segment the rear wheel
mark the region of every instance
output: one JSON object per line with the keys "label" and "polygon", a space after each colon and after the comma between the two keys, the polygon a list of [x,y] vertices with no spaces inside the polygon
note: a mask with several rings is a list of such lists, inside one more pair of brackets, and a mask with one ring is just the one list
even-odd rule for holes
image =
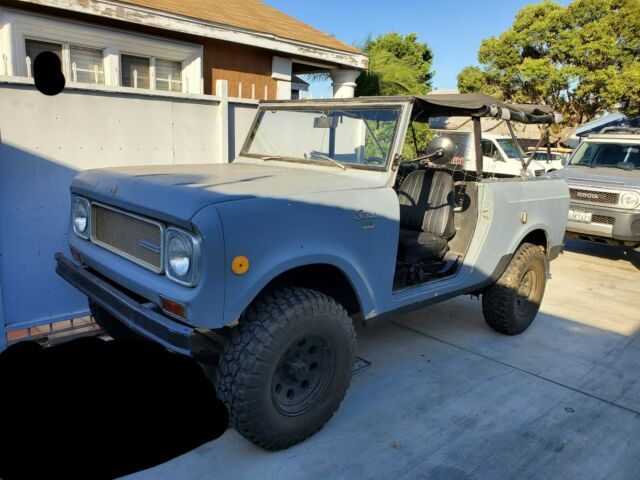
{"label": "rear wheel", "polygon": [[547,261],[544,249],[540,246],[528,243],[523,243],[516,252],[502,276],[492,285],[483,291],[482,305],[484,318],[488,325],[499,332],[510,335],[516,335],[526,330],[533,321],[537,314],[543,297],[547,276]]}
{"label": "rear wheel", "polygon": [[126,326],[115,317],[94,302],[90,300],[89,305],[92,319],[102,328],[103,332],[115,339],[126,338],[136,340],[146,340],[141,336]]}
{"label": "rear wheel", "polygon": [[284,288],[261,297],[243,314],[238,326],[234,328],[221,356],[216,376],[217,392],[228,408],[232,425],[245,437],[258,445],[271,450],[283,449],[302,441],[322,428],[338,408],[349,385],[356,352],[356,341],[352,323],[345,309],[332,298],[313,290],[301,288]]}

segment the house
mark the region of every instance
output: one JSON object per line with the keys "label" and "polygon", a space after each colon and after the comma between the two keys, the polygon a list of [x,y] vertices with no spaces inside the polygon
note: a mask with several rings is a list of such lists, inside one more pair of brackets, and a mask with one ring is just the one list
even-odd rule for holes
{"label": "house", "polygon": [[118,87],[211,95],[216,95],[216,80],[227,80],[230,97],[252,99],[287,99],[306,87],[296,76],[311,73],[328,73],[333,81],[334,97],[353,97],[356,76],[367,66],[368,59],[361,51],[257,0],[81,0],[3,0],[0,10],[0,76],[30,77],[32,60],[43,50],[51,50],[60,56],[67,82],[103,87]]}

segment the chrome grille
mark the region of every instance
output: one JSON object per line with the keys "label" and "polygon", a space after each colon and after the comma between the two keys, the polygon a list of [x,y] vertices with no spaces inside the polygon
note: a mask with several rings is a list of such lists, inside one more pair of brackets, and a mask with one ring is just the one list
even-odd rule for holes
{"label": "chrome grille", "polygon": [[618,193],[593,190],[570,188],[570,198],[574,200],[593,203],[608,204],[617,204],[619,197]]}
{"label": "chrome grille", "polygon": [[631,231],[633,235],[640,235],[640,219],[636,220],[634,220],[631,225]]}
{"label": "chrome grille", "polygon": [[95,243],[102,246],[143,266],[157,272],[162,271],[162,251],[163,229],[161,224],[124,212],[94,203],[91,208],[92,214],[92,233],[91,240]]}
{"label": "chrome grille", "polygon": [[595,223],[609,225],[614,225],[615,221],[614,217],[599,215],[593,215],[592,218],[592,223]]}

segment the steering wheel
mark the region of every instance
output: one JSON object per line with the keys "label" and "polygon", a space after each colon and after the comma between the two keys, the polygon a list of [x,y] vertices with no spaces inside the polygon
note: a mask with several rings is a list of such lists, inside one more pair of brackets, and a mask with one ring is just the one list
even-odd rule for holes
{"label": "steering wheel", "polygon": [[384,165],[385,163],[385,159],[381,157],[375,156],[370,156],[372,157],[367,157],[364,163],[367,165]]}

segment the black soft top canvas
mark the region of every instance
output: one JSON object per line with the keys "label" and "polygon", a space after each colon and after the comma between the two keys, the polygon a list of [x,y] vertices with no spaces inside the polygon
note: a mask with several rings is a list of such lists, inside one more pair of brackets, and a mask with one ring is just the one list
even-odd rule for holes
{"label": "black soft top canvas", "polygon": [[260,104],[266,108],[273,106],[303,108],[317,108],[323,106],[335,107],[344,104],[358,104],[367,105],[371,104],[409,102],[413,102],[412,121],[427,122],[430,117],[447,117],[458,116],[489,117],[531,124],[545,124],[558,123],[562,121],[562,116],[546,105],[512,104],[505,103],[485,94],[475,93],[469,94],[433,94],[421,96],[370,96],[350,98],[312,100],[308,99],[300,100],[261,100]]}
{"label": "black soft top canvas", "polygon": [[549,106],[544,105],[510,104],[502,102],[488,95],[476,93],[468,94],[434,94],[414,97],[414,102],[413,116],[414,120],[425,121],[430,117],[461,116],[492,117],[524,123],[536,124],[555,123],[562,121],[562,117]]}

